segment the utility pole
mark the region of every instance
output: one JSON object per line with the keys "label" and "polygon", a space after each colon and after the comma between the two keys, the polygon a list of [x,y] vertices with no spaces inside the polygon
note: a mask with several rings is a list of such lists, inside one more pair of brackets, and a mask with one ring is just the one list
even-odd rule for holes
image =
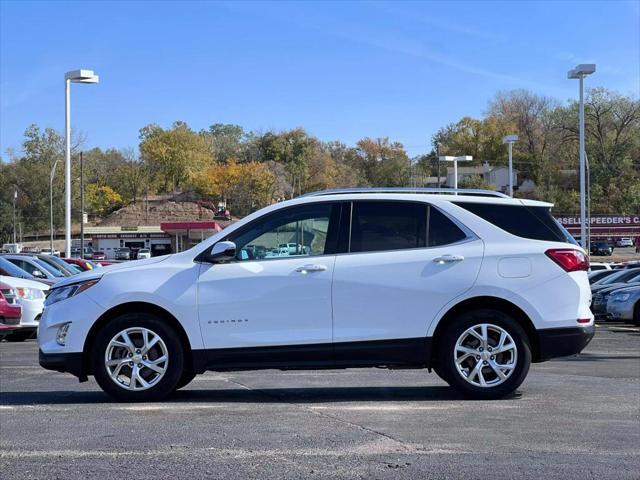
{"label": "utility pole", "polygon": [[437,162],[437,169],[438,179],[438,183],[437,187],[439,188],[441,187],[441,183],[440,164],[440,152],[439,148],[440,144],[438,143],[436,144]]}
{"label": "utility pole", "polygon": [[16,240],[16,211],[17,191],[17,187],[14,186],[14,192],[13,213],[13,244],[17,243]]}

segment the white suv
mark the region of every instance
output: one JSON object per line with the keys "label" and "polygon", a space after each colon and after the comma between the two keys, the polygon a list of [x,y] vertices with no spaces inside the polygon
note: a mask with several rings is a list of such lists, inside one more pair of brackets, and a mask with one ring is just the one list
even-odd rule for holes
{"label": "white suv", "polygon": [[[459,191],[457,195],[422,190],[382,189],[317,192],[259,210],[185,252],[98,269],[60,281],[49,293],[39,330],[40,364],[45,368],[73,373],[82,381],[92,374],[104,391],[121,400],[152,400],[164,397],[207,370],[349,368],[354,367],[429,368],[465,395],[476,398],[497,398],[513,392],[525,379],[531,363],[578,353],[588,344],[594,333],[586,254],[550,214],[550,204],[509,198],[495,192]],[[279,252],[282,244],[302,245],[298,252],[267,255],[263,252]]]}

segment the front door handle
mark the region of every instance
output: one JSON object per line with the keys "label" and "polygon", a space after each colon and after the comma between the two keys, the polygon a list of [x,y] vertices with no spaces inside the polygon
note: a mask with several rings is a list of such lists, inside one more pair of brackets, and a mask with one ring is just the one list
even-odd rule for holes
{"label": "front door handle", "polygon": [[297,272],[305,274],[311,272],[315,272],[326,271],[328,266],[316,264],[307,264],[309,265],[304,265],[297,268],[294,270]]}
{"label": "front door handle", "polygon": [[459,262],[464,260],[464,257],[460,255],[453,255],[447,254],[439,257],[433,258],[433,262],[440,264],[454,263]]}

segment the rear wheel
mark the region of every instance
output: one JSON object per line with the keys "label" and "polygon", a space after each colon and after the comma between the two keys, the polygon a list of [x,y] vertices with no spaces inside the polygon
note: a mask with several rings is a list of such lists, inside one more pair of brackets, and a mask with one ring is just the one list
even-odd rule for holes
{"label": "rear wheel", "polygon": [[109,395],[119,400],[128,401],[149,401],[162,399],[175,390],[183,374],[184,364],[184,350],[176,332],[160,318],[144,313],[124,314],[111,321],[97,333],[92,356],[93,373],[100,387]]}
{"label": "rear wheel", "polygon": [[531,361],[531,351],[527,335],[515,319],[500,311],[484,309],[461,314],[450,323],[440,338],[438,349],[438,368],[436,372],[448,383],[467,397],[479,399],[493,399],[502,397],[511,393],[521,385],[527,375]]}
{"label": "rear wheel", "polygon": [[635,306],[634,311],[634,313],[632,323],[637,326],[640,326],[640,301],[638,301]]}

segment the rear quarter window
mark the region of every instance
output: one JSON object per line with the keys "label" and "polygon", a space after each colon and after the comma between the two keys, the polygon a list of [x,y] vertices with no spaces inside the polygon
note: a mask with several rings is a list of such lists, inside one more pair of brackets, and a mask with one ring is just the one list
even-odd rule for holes
{"label": "rear quarter window", "polygon": [[485,203],[453,202],[454,204],[467,210],[507,232],[519,237],[538,240],[578,244],[575,240],[552,216],[548,207],[536,207],[521,205],[505,205]]}

